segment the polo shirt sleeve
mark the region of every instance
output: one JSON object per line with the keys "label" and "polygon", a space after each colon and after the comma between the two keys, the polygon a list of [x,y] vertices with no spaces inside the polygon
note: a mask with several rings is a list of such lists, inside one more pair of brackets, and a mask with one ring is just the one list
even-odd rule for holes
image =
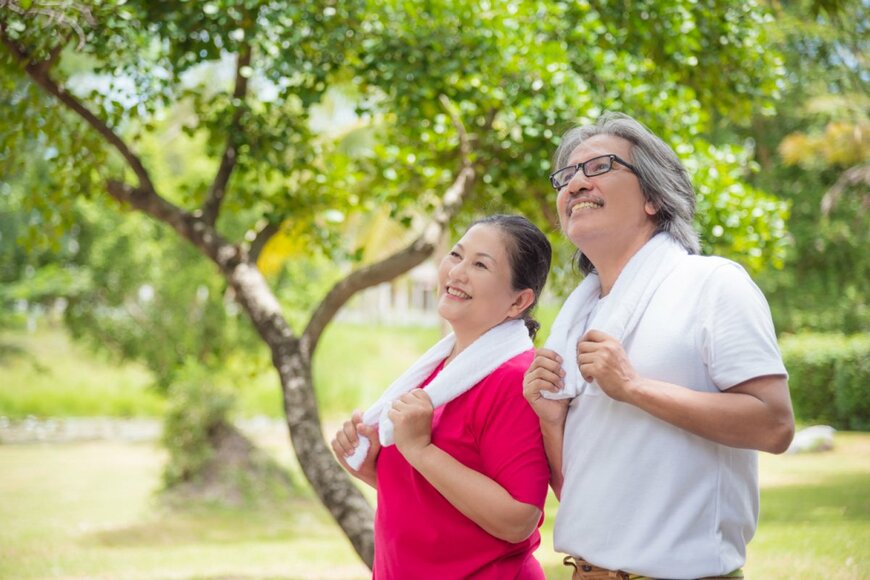
{"label": "polo shirt sleeve", "polygon": [[769,307],[764,295],[741,266],[729,261],[716,268],[707,279],[703,294],[705,300],[701,342],[703,353],[711,378],[718,389],[725,390],[751,379],[771,375],[787,375],[780,353]]}
{"label": "polo shirt sleeve", "polygon": [[549,484],[549,468],[537,416],[523,397],[522,390],[523,376],[534,356],[534,351],[527,351],[496,369],[480,386],[472,420],[472,429],[476,437],[484,473],[504,487],[514,499],[543,509]]}

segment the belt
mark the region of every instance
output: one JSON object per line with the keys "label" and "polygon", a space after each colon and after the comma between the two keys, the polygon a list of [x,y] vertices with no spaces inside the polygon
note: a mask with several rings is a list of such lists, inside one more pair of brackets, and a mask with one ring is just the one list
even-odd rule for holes
{"label": "belt", "polygon": [[[563,560],[563,565],[574,568],[572,580],[606,580],[610,579],[623,580],[649,580],[648,577],[630,573],[619,570],[612,570],[593,565],[581,558],[570,556],[566,556]],[[728,574],[717,576],[705,577],[697,580],[714,580],[741,579],[744,577],[741,568]]]}
{"label": "belt", "polygon": [[563,565],[575,568],[571,580],[605,580],[609,579],[626,580],[633,580],[645,578],[642,576],[632,574],[619,570],[611,570],[593,565],[583,559],[572,556],[566,556],[563,560]]}

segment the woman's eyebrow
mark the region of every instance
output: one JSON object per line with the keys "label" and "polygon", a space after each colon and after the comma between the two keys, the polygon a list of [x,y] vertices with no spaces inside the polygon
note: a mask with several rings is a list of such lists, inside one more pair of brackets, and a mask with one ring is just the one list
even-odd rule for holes
{"label": "woman's eyebrow", "polygon": [[[490,259],[492,262],[497,263],[497,260],[491,255],[485,252],[476,252],[474,257],[482,257]],[[458,242],[454,244],[454,249],[466,250],[461,243]]]}

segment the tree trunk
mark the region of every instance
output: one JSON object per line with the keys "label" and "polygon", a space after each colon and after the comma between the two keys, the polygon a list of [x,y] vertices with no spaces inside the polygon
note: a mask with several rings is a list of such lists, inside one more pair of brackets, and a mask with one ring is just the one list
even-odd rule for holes
{"label": "tree trunk", "polygon": [[242,262],[223,271],[235,292],[237,301],[244,307],[257,331],[270,348],[273,362],[281,381],[286,419],[294,450],[304,474],[317,495],[347,536],[357,553],[368,566],[372,567],[374,554],[373,509],[353,483],[348,475],[332,457],[332,451],[324,439],[311,378],[311,353],[302,348],[303,342],[294,336],[281,313],[278,303],[263,277],[255,266]]}
{"label": "tree trunk", "polygon": [[[374,552],[372,508],[335,459],[323,436],[311,379],[311,359],[321,334],[343,304],[358,291],[393,278],[408,271],[428,258],[474,184],[475,172],[470,161],[470,141],[456,109],[443,94],[440,99],[451,118],[459,136],[461,165],[454,182],[445,192],[441,203],[417,239],[406,248],[379,262],[353,272],[330,291],[313,314],[301,338],[295,336],[284,318],[278,301],[250,255],[243,247],[230,243],[220,235],[215,226],[227,184],[235,164],[234,140],[229,139],[217,176],[203,208],[189,212],[159,195],[144,164],[119,135],[72,94],[54,81],[49,74],[63,43],[59,44],[53,56],[43,61],[33,61],[28,51],[7,35],[5,28],[0,27],[0,39],[34,82],[97,131],[124,159],[138,180],[138,186],[114,179],[106,183],[110,196],[166,224],[190,242],[217,265],[260,335],[269,347],[281,381],[285,411],[291,441],[305,477],[346,535],[363,561],[371,568]],[[244,75],[237,74],[236,96],[244,95],[246,83]],[[248,53],[237,61],[239,72],[250,57]]]}

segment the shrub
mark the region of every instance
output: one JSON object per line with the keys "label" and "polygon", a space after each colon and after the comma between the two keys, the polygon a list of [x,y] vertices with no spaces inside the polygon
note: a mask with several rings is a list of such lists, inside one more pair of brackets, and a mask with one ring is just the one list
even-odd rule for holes
{"label": "shrub", "polygon": [[164,470],[162,498],[166,503],[175,507],[190,507],[200,504],[232,506],[281,506],[299,491],[287,471],[265,452],[260,449],[232,424],[230,416],[234,401],[232,393],[227,387],[220,385],[209,370],[194,363],[187,363],[178,373],[179,380],[170,387],[168,408],[164,423],[163,442],[170,454]]}
{"label": "shrub", "polygon": [[797,420],[808,423],[826,423],[839,429],[870,430],[870,334],[851,335],[803,333],[781,337],[780,344],[784,360],[790,375],[790,390]]}
{"label": "shrub", "polygon": [[207,372],[193,364],[187,364],[183,369],[181,379],[169,388],[169,404],[164,421],[163,442],[169,452],[169,458],[164,473],[164,485],[168,488],[200,478],[213,458],[215,451],[213,439],[216,433],[230,422],[229,415],[234,403],[232,395],[224,388],[216,386]]}

